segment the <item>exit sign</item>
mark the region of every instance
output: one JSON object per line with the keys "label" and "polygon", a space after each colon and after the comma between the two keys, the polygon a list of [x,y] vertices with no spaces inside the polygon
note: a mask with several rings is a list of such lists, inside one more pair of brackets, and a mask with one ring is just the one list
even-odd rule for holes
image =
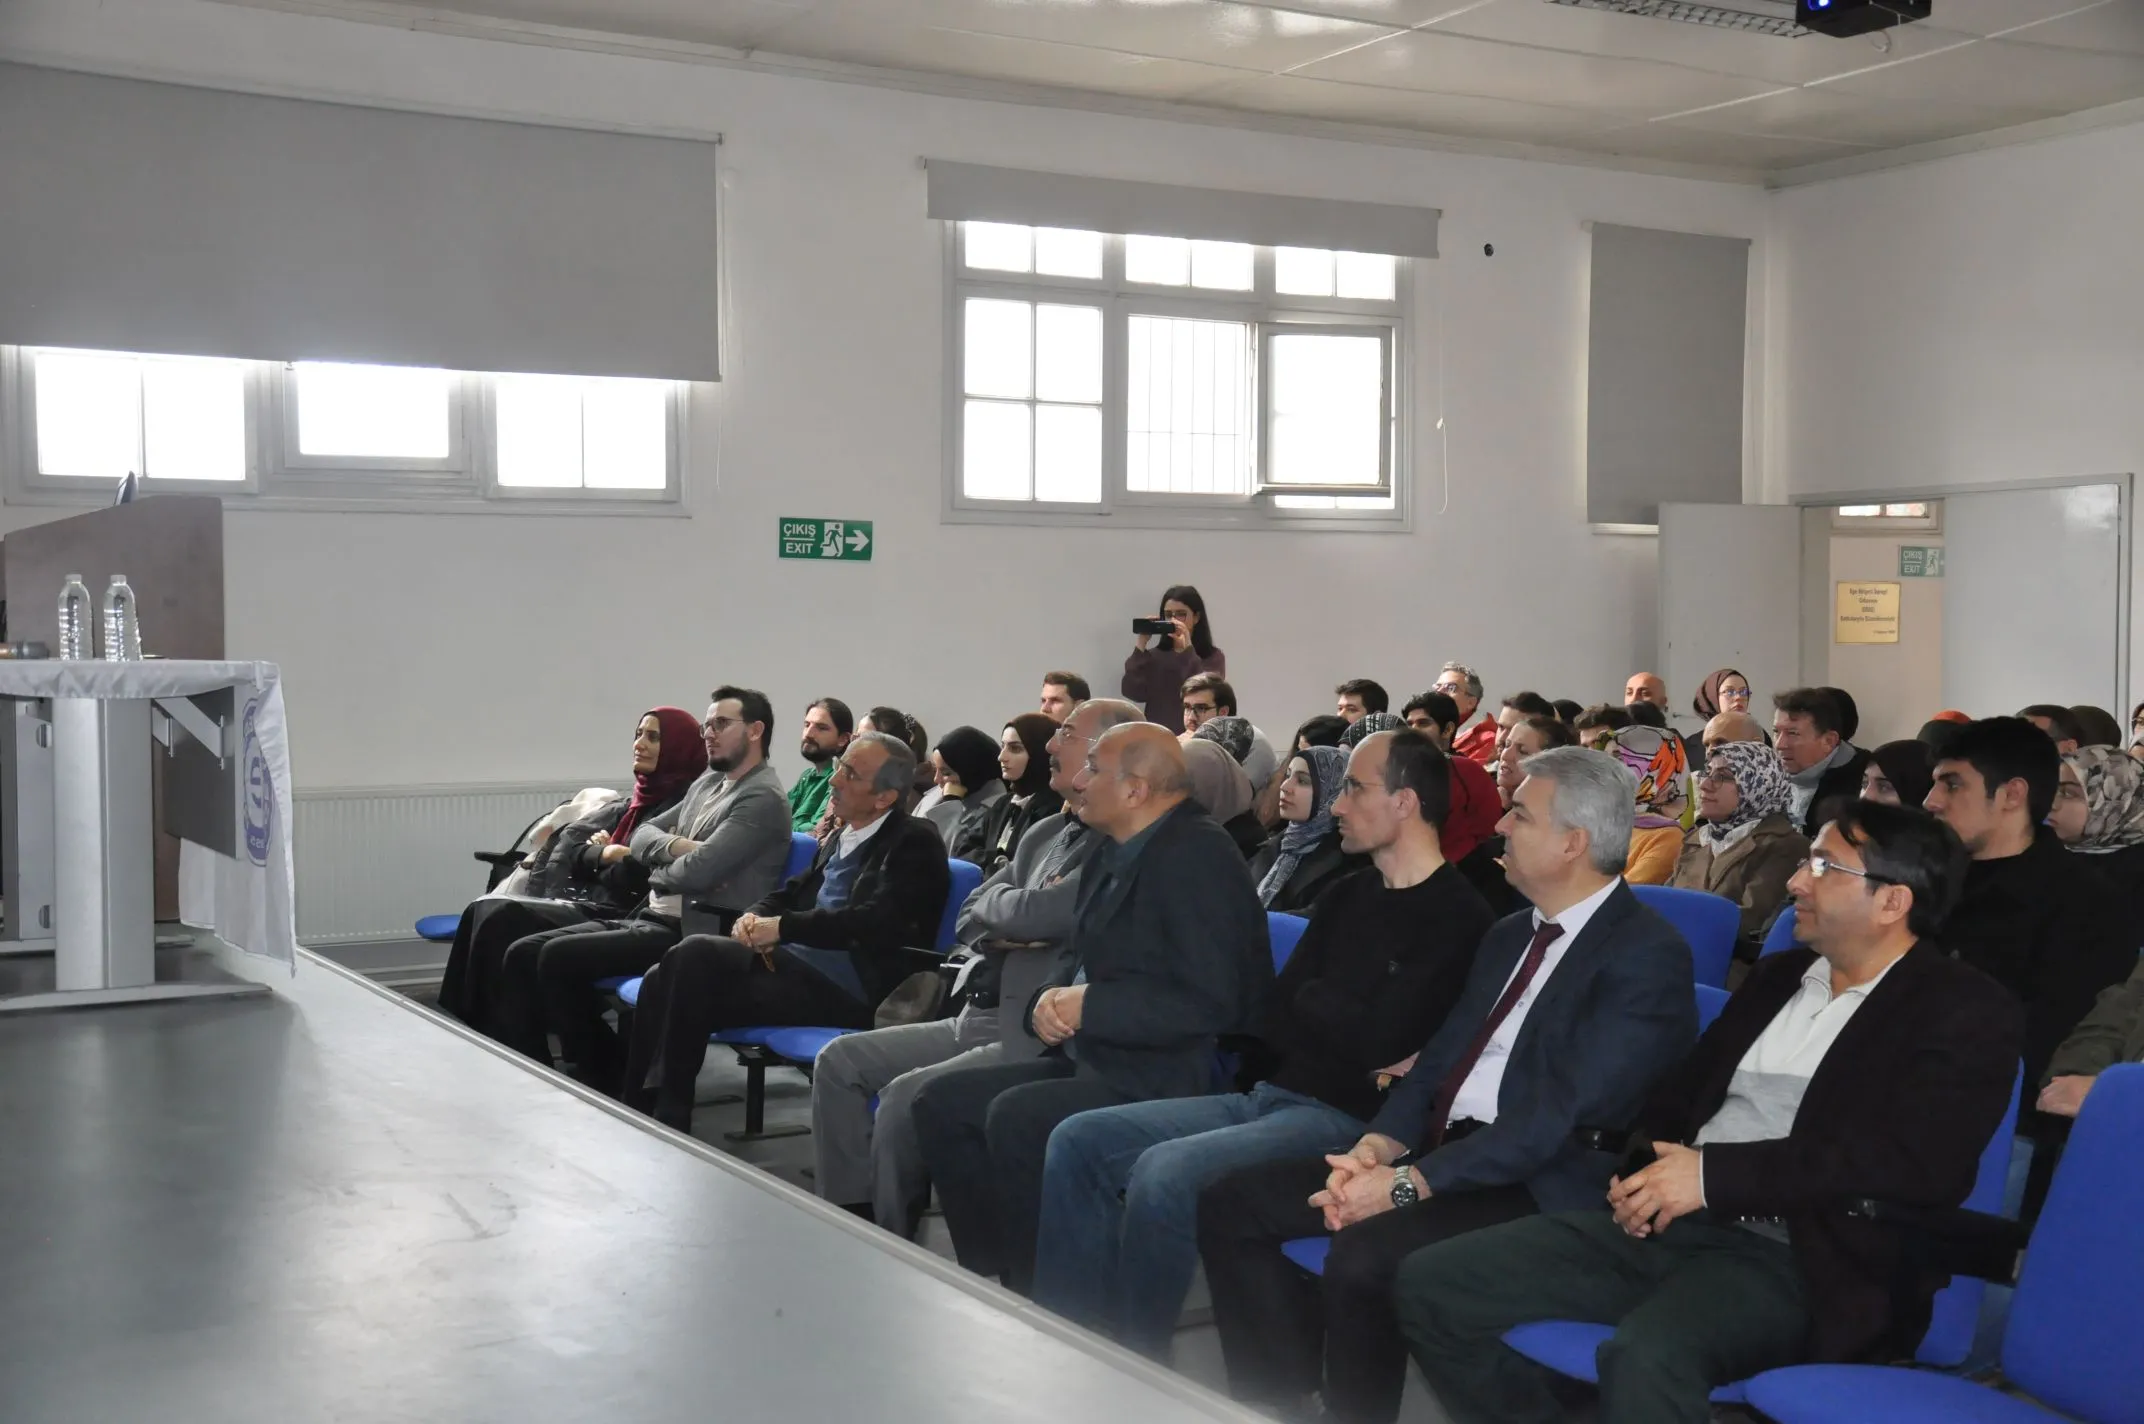
{"label": "exit sign", "polygon": [[872,521],[829,519],[804,519],[783,517],[779,521],[779,557],[783,559],[807,559],[853,561],[871,561],[874,540]]}
{"label": "exit sign", "polygon": [[1944,578],[1944,547],[1901,545],[1899,549],[1899,564],[1898,573],[1901,578]]}

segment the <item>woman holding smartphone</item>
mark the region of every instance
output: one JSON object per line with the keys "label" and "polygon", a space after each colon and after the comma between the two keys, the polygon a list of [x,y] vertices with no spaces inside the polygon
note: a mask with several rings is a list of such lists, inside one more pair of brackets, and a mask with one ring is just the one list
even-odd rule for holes
{"label": "woman holding smartphone", "polygon": [[[1215,646],[1203,599],[1195,586],[1177,585],[1164,591],[1154,632],[1137,632],[1134,651],[1126,660],[1121,687],[1123,697],[1143,705],[1147,719],[1175,731],[1183,725],[1181,686],[1201,671],[1226,676],[1225,654]],[[1159,636],[1159,623],[1172,625],[1167,636]]]}

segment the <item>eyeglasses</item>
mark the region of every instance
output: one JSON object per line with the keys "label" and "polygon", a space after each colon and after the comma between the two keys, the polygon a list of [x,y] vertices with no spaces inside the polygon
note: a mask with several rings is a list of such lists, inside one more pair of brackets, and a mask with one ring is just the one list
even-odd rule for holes
{"label": "eyeglasses", "polygon": [[1870,884],[1896,885],[1900,882],[1892,878],[1842,864],[1824,856],[1812,855],[1803,861],[1803,868],[1807,870],[1812,879],[1820,880],[1833,871],[1861,879]]}
{"label": "eyeglasses", "polygon": [[1730,772],[1716,772],[1708,769],[1699,773],[1697,779],[1701,785],[1736,785],[1734,775]]}
{"label": "eyeglasses", "polygon": [[707,719],[701,724],[704,730],[719,732],[731,727],[742,725],[742,718],[716,717]]}
{"label": "eyeglasses", "polygon": [[1749,701],[1752,695],[1751,690],[1747,688],[1722,689],[1719,696],[1722,701],[1731,700]]}
{"label": "eyeglasses", "polygon": [[1456,682],[1440,682],[1432,686],[1432,691],[1449,696],[1457,696],[1465,691],[1465,684]]}

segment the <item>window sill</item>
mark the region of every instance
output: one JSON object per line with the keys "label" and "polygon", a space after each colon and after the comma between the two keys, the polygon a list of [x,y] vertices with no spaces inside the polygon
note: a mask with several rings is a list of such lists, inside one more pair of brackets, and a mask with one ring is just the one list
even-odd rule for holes
{"label": "window sill", "polygon": [[1089,511],[1057,509],[989,508],[949,504],[941,509],[941,524],[1110,529],[1150,529],[1225,532],[1301,532],[1320,530],[1336,533],[1405,534],[1414,532],[1413,515],[1404,505],[1395,511],[1374,513],[1303,510],[1282,511],[1259,508],[1202,509],[1150,504],[1129,504]]}
{"label": "window sill", "polygon": [[[679,500],[544,499],[536,496],[494,499],[439,497],[393,497],[366,498],[343,496],[257,495],[234,490],[224,497],[226,512],[434,514],[652,518],[690,519],[693,513]],[[112,488],[102,486],[97,492],[80,494],[56,490],[13,490],[1,502],[10,507],[34,507],[88,510],[110,505]],[[214,494],[219,491],[191,485],[182,490],[142,489],[142,498],[161,493]]]}

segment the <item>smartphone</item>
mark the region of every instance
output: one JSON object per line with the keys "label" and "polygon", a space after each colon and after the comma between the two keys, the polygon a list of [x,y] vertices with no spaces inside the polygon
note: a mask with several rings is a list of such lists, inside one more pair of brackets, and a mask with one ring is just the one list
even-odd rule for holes
{"label": "smartphone", "polygon": [[1141,618],[1132,619],[1132,631],[1135,636],[1146,636],[1173,637],[1177,630],[1175,621],[1165,618]]}

